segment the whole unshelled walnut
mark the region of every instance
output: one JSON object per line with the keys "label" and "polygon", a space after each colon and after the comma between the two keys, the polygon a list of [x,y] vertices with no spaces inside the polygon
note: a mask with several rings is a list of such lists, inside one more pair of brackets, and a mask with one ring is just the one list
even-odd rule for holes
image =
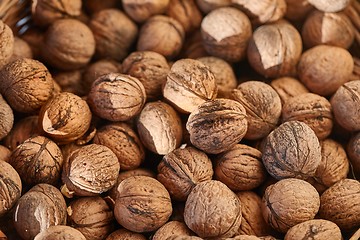
{"label": "whole unshelled walnut", "polygon": [[153,178],[145,176],[133,176],[135,177],[130,177],[122,181],[118,187],[118,195],[115,203],[115,207],[114,211],[115,217],[119,224],[132,231],[141,233],[142,232],[147,232],[156,230],[167,222],[172,212],[172,206],[170,196],[167,190],[160,182]]}
{"label": "whole unshelled walnut", "polygon": [[231,4],[231,0],[196,0],[196,2],[201,11],[206,14],[218,8],[230,6]]}
{"label": "whole unshelled walnut", "polygon": [[356,178],[356,179],[360,179],[360,133],[358,133],[351,137],[351,138],[347,146],[347,153],[352,166],[352,169]]}
{"label": "whole unshelled walnut", "polygon": [[165,155],[160,163],[157,168],[158,172],[157,178],[166,188],[169,192],[172,198],[176,200],[185,201],[194,186],[199,183],[212,179],[213,173],[212,163],[206,154],[192,147],[186,147],[184,148],[179,148]]}
{"label": "whole unshelled walnut", "polygon": [[186,128],[190,135],[190,140],[193,145],[207,153],[216,154],[220,153],[229,149],[236,145],[245,135],[248,127],[248,123],[246,119],[246,110],[239,102],[228,99],[214,99],[216,100],[208,101],[202,104],[194,111],[190,115],[186,124]]}
{"label": "whole unshelled walnut", "polygon": [[60,87],[62,92],[68,92],[73,93],[79,96],[83,96],[87,94],[83,86],[82,71],[83,70],[76,69],[78,70],[68,71],[63,71],[55,73],[53,77],[55,81],[59,86]]}
{"label": "whole unshelled walnut", "polygon": [[147,238],[143,235],[139,233],[135,233],[124,228],[115,231],[108,236],[105,240],[146,240]]}
{"label": "whole unshelled walnut", "polygon": [[321,161],[321,149],[319,141],[314,132],[309,126],[302,122],[296,121],[290,121],[282,124],[267,136],[263,145],[262,158],[264,164],[269,174],[277,179],[290,178],[295,178],[306,179],[314,176],[317,169]]}
{"label": "whole unshelled walnut", "polygon": [[182,235],[189,236],[193,235],[192,231],[188,228],[184,222],[174,221],[169,221],[156,231],[152,238],[152,240],[164,240],[164,239],[168,240],[170,237],[175,236],[180,236]]}
{"label": "whole unshelled walnut", "polygon": [[1,186],[0,203],[0,217],[7,213],[15,204],[17,202],[21,195],[22,187],[22,183],[19,175],[15,169],[8,163],[4,161],[0,161],[0,181],[2,188]]}
{"label": "whole unshelled walnut", "polygon": [[31,48],[29,44],[24,40],[18,37],[14,37],[14,50],[10,61],[12,61],[16,60],[20,58],[27,58],[32,59],[33,57],[33,53]]}
{"label": "whole unshelled walnut", "polygon": [[53,225],[66,225],[66,203],[60,191],[54,186],[46,184],[38,184],[32,188],[19,199],[15,207],[14,224],[15,229],[22,239],[29,240],[33,239],[37,234]]}
{"label": "whole unshelled walnut", "polygon": [[246,54],[246,49],[252,33],[252,27],[249,18],[242,12],[236,8],[228,7],[224,7],[213,10],[205,16],[201,24],[201,32],[204,43],[204,46],[207,52],[212,55],[231,62],[236,62],[245,58]]}
{"label": "whole unshelled walnut", "polygon": [[271,81],[270,85],[273,87],[278,94],[281,100],[283,106],[289,99],[290,99],[295,96],[297,96],[304,93],[308,93],[309,92],[303,84],[298,80],[294,78],[288,77],[282,77]]}
{"label": "whole unshelled walnut", "polygon": [[215,77],[208,67],[198,60],[190,59],[182,59],[177,61],[172,65],[171,70],[167,75],[167,79],[163,87],[163,96],[175,107],[181,112],[190,113],[196,109],[200,104],[213,99],[217,96],[217,87]]}
{"label": "whole unshelled walnut", "polygon": [[92,111],[100,117],[112,121],[125,121],[131,119],[141,111],[146,101],[146,95],[144,85],[136,78],[128,75],[117,73],[108,73],[110,74],[103,75],[93,82],[92,86],[88,95],[87,101]]}
{"label": "whole unshelled walnut", "polygon": [[306,51],[302,55],[298,65],[298,77],[311,92],[326,96],[333,94],[340,86],[349,80],[353,70],[354,62],[349,52],[343,48],[325,45],[318,45]]}
{"label": "whole unshelled walnut", "polygon": [[3,161],[8,162],[10,157],[11,153],[10,149],[2,145],[0,145],[0,161]]}
{"label": "whole unshelled walnut", "polygon": [[286,76],[292,76],[296,74],[296,68],[302,52],[302,42],[300,34],[293,25],[284,21],[279,21],[275,23],[261,26],[255,30],[251,39],[247,50],[247,54],[250,65],[260,74],[268,78],[276,78]]}
{"label": "whole unshelled walnut", "polygon": [[96,196],[111,189],[116,182],[120,170],[120,166],[116,156],[108,147],[96,144],[91,144],[89,145],[83,146],[71,152],[67,160],[64,165],[62,175],[62,180],[64,184],[62,190],[65,196],[70,197],[74,195],[79,196]]}
{"label": "whole unshelled walnut", "polygon": [[61,70],[73,70],[81,68],[88,64],[95,51],[95,41],[93,33],[88,26],[78,20],[72,19],[61,19],[54,22],[47,30],[44,41],[44,44],[42,48],[42,56],[46,61],[49,64]]}
{"label": "whole unshelled walnut", "polygon": [[79,231],[74,228],[67,226],[59,225],[55,225],[57,226],[51,226],[45,229],[35,236],[34,240],[50,240],[48,239],[55,240],[64,240],[62,239],[71,240],[86,240],[85,236]]}
{"label": "whole unshelled walnut", "polygon": [[219,181],[213,180],[200,183],[193,188],[186,201],[184,212],[184,219],[187,226],[199,236],[202,238],[214,238],[218,239],[227,237],[231,237],[236,234],[241,223],[241,203],[238,197],[224,184]]}
{"label": "whole unshelled walnut", "polygon": [[91,112],[89,107],[86,102],[76,95],[71,93],[64,92],[56,95],[52,98],[41,108],[38,119],[40,128],[45,132],[45,134],[58,143],[67,143],[76,140],[83,136],[90,127],[91,119]]}
{"label": "whole unshelled walnut", "polygon": [[307,16],[314,8],[309,2],[308,0],[285,0],[286,2],[286,10],[285,17],[291,21],[302,21],[303,19],[307,17]]}
{"label": "whole unshelled walnut", "polygon": [[150,18],[150,17],[155,15],[164,13],[166,10],[169,4],[170,0],[154,0],[150,1],[144,0],[123,0],[122,3],[123,8],[127,15],[135,21],[139,23],[141,23],[145,21]]}
{"label": "whole unshelled walnut", "polygon": [[169,4],[166,11],[166,14],[171,17],[177,20],[183,27],[186,33],[190,33],[199,28],[202,20],[202,15],[195,2],[195,0],[170,0]]}
{"label": "whole unshelled walnut", "polygon": [[308,0],[309,3],[319,10],[325,12],[338,12],[345,9],[349,4],[350,4],[351,0],[313,0]]}
{"label": "whole unshelled walnut", "polygon": [[13,127],[14,121],[14,116],[13,112],[11,108],[2,96],[0,93],[0,140],[1,140],[7,136],[9,134]]}
{"label": "whole unshelled walnut", "polygon": [[180,58],[187,58],[196,59],[202,57],[209,56],[204,47],[203,40],[201,35],[201,31],[198,29],[188,36],[185,40],[180,56]]}
{"label": "whole unshelled walnut", "polygon": [[54,87],[53,80],[48,70],[41,62],[31,59],[23,58],[14,61],[6,65],[0,72],[0,91],[12,108],[14,110],[27,113],[35,112],[40,109],[53,94]]}
{"label": "whole unshelled walnut", "polygon": [[320,204],[320,198],[318,193],[314,187],[309,183],[303,180],[291,178],[284,179],[266,188],[262,202],[262,206],[263,216],[265,220],[271,227],[280,232],[285,233],[289,229],[297,224],[313,219],[319,210]]}
{"label": "whole unshelled walnut", "polygon": [[0,19],[0,39],[1,43],[0,50],[0,69],[4,67],[5,65],[9,63],[13,54],[14,48],[14,36],[12,31],[11,28],[2,21]]}

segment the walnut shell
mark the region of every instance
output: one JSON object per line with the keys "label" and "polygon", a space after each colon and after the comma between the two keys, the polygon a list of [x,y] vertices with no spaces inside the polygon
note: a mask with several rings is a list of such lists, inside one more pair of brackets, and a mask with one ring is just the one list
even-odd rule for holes
{"label": "walnut shell", "polygon": [[309,3],[319,10],[325,12],[338,12],[344,9],[350,4],[351,0],[334,0],[308,0]]}
{"label": "walnut shell", "polygon": [[126,229],[119,229],[110,234],[105,240],[145,240],[147,239],[144,235],[137,233],[132,232]]}
{"label": "walnut shell", "polygon": [[67,226],[59,225],[55,225],[57,226],[51,226],[48,228],[42,231],[38,234],[35,236],[34,240],[49,240],[47,239],[56,240],[64,240],[62,239],[71,240],[86,240],[85,236],[79,231],[74,228]]}
{"label": "walnut shell", "polygon": [[90,107],[95,114],[102,118],[112,121],[125,121],[131,119],[140,112],[146,101],[146,95],[144,87],[138,79],[130,76],[118,73],[111,73],[106,75],[101,76],[93,83],[87,99]]}
{"label": "walnut shell", "polygon": [[83,146],[71,152],[67,162],[65,163],[62,174],[62,180],[65,185],[64,190],[71,197],[73,194],[77,196],[96,196],[111,189],[115,184],[120,170],[120,166],[116,155],[108,148],[104,146],[96,144],[91,144],[89,145]]}
{"label": "walnut shell", "polygon": [[23,58],[14,61],[5,66],[0,73],[0,90],[2,94],[6,99],[12,109],[21,112],[30,113],[39,110],[41,106],[45,104],[48,99],[52,96],[54,88],[53,80],[48,70],[41,62],[31,59]]}
{"label": "walnut shell", "polygon": [[184,219],[187,226],[199,236],[203,238],[218,238],[232,237],[237,232],[241,222],[241,204],[239,198],[224,184],[219,181],[213,180],[200,183],[193,188],[186,201],[184,212]]}
{"label": "walnut shell", "polygon": [[203,44],[203,41],[200,30],[195,30],[197,31],[192,32],[192,34],[185,39],[185,41],[184,45],[180,54],[180,58],[188,58],[195,59],[206,56],[210,56],[209,55],[206,51]]}
{"label": "walnut shell", "polygon": [[13,207],[20,197],[21,195],[22,187],[22,183],[19,175],[13,167],[8,163],[4,161],[0,161],[0,183],[1,187],[0,200],[0,217],[4,215],[6,213]]}
{"label": "walnut shell", "polygon": [[185,223],[177,221],[169,221],[156,231],[152,238],[152,240],[162,240],[167,239],[173,236],[188,236],[192,235],[192,234],[191,230],[187,227]]}
{"label": "walnut shell", "polygon": [[13,54],[14,48],[14,36],[12,31],[11,28],[2,21],[0,19],[0,39],[1,43],[0,50],[0,69],[4,67],[5,65],[9,63]]}
{"label": "walnut shell", "polygon": [[248,126],[245,109],[239,102],[228,99],[214,99],[216,100],[208,101],[202,104],[194,111],[190,115],[186,124],[186,128],[190,135],[190,140],[193,145],[207,153],[216,154],[228,150],[234,146],[245,136]]}
{"label": "walnut shell", "polygon": [[301,21],[305,18],[306,18],[309,13],[310,12],[315,8],[310,4],[308,0],[285,0],[286,2],[286,10],[285,17],[291,21]]}
{"label": "walnut shell", "polygon": [[127,14],[129,16],[135,21],[139,23],[141,23],[145,21],[152,16],[164,13],[168,7],[170,0],[153,0],[149,2],[150,1],[144,0],[123,0],[122,5],[124,10]]}
{"label": "walnut shell", "polygon": [[197,184],[212,179],[213,173],[212,163],[206,154],[192,147],[187,147],[183,148],[178,148],[164,156],[162,160],[157,167],[158,171],[157,179],[164,185],[169,192],[172,198],[176,200],[185,201],[190,193],[193,187]]}
{"label": "walnut shell", "polygon": [[288,77],[281,77],[283,78],[278,78],[272,81],[271,82],[270,84],[275,90],[278,94],[281,100],[283,106],[289,99],[290,99],[295,96],[297,96],[304,93],[308,93],[309,92],[303,84],[298,80],[294,78]]}
{"label": "walnut shell", "polygon": [[190,33],[199,28],[201,24],[202,19],[202,15],[198,7],[195,2],[195,0],[170,0],[169,4],[166,11],[166,14],[171,17],[177,20],[183,27],[186,33]]}
{"label": "walnut shell", "polygon": [[13,112],[11,108],[2,96],[0,93],[0,140],[1,140],[7,136],[10,132],[13,127],[14,121],[14,116]]}
{"label": "walnut shell", "polygon": [[321,205],[319,213],[321,218],[332,221],[338,225],[342,230],[347,231],[360,226],[360,215],[358,214],[360,211],[360,182],[356,180],[350,179],[343,179],[332,186],[325,191],[321,196]]}
{"label": "walnut shell", "polygon": [[164,186],[158,180],[145,176],[133,176],[122,181],[118,187],[118,196],[115,202],[115,207],[114,212],[116,220],[123,226],[128,229],[135,232],[147,232],[156,230],[167,222],[172,212],[171,200],[169,194]]}
{"label": "walnut shell", "polygon": [[320,198],[318,193],[314,187],[309,183],[300,179],[288,178],[289,179],[284,179],[266,188],[266,190],[262,200],[262,206],[263,216],[265,220],[271,227],[280,232],[285,233],[289,229],[297,224],[313,219],[319,210],[320,204]]}
{"label": "walnut shell", "polygon": [[253,140],[262,138],[268,135],[276,126],[279,121],[281,115],[281,111],[282,107],[280,98],[276,91],[269,85],[265,83],[258,81],[248,81],[240,84],[237,88],[232,91],[231,97],[235,100],[242,104],[246,110],[248,124],[248,128],[246,134],[244,138]]}
{"label": "walnut shell", "polygon": [[360,179],[360,133],[357,133],[352,137],[348,143],[347,149],[347,153],[351,164],[353,173],[356,179]]}
{"label": "walnut shell", "polygon": [[277,179],[290,178],[290,177],[295,178],[306,179],[314,176],[317,168],[321,161],[321,150],[319,141],[314,132],[309,126],[304,123],[297,121],[290,121],[282,124],[268,135],[265,140],[262,153],[263,153],[262,160],[269,174]]}
{"label": "walnut shell", "polygon": [[218,8],[229,6],[231,5],[231,0],[196,0],[196,2],[201,11],[206,14]]}
{"label": "walnut shell", "polygon": [[58,72],[54,75],[54,79],[61,89],[62,92],[68,92],[73,93],[79,96],[83,96],[87,94],[87,93],[83,87],[82,70],[74,70],[72,71],[66,71]]}
{"label": "walnut shell", "polygon": [[10,158],[11,153],[10,149],[2,145],[0,145],[0,161],[3,161],[8,162]]}
{"label": "walnut shell", "polygon": [[33,53],[31,48],[29,44],[24,40],[18,37],[14,37],[14,50],[10,61],[14,61],[21,58],[27,58],[32,59],[33,57]]}

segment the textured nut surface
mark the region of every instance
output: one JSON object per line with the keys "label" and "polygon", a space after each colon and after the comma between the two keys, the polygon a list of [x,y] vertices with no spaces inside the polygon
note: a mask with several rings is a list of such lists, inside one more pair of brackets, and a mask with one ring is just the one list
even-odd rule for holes
{"label": "textured nut surface", "polygon": [[154,0],[150,1],[144,0],[123,0],[122,3],[125,12],[135,21],[140,23],[145,21],[149,18],[154,15],[161,14],[165,12],[168,6],[170,1],[168,0]]}
{"label": "textured nut surface", "polygon": [[13,126],[14,122],[14,116],[13,112],[11,108],[2,96],[0,93],[0,140],[1,140],[9,134]]}
{"label": "textured nut surface", "polygon": [[147,239],[144,235],[137,233],[132,232],[126,229],[119,229],[110,234],[105,240],[145,240]]}
{"label": "textured nut surface", "polygon": [[71,240],[86,240],[85,236],[79,231],[71,227],[67,226],[59,225],[55,225],[57,226],[51,226],[48,228],[44,230],[35,236],[34,240],[46,240],[50,239],[55,240],[64,240],[62,239]]}
{"label": "textured nut surface", "polygon": [[33,53],[31,48],[29,44],[24,40],[18,37],[14,37],[14,50],[10,61],[12,61],[16,60],[20,58],[28,58],[32,59],[33,57]]}
{"label": "textured nut surface", "polygon": [[347,147],[347,151],[346,151],[349,157],[350,162],[352,166],[352,170],[356,178],[356,179],[360,179],[360,133],[358,133],[354,135],[350,140]]}
{"label": "textured nut surface", "polygon": [[284,179],[274,184],[267,187],[263,197],[262,204],[263,217],[268,224],[276,230],[284,233],[293,226],[302,222],[313,219],[319,210],[320,204],[320,198],[318,193],[314,187],[309,183],[300,179],[288,178],[289,179]]}
{"label": "textured nut surface", "polygon": [[169,4],[166,11],[166,14],[171,17],[177,20],[183,27],[186,33],[190,33],[199,28],[202,20],[202,15],[195,2],[195,0],[170,0]]}
{"label": "textured nut surface", "polygon": [[10,149],[2,145],[0,145],[0,161],[3,161],[8,162],[8,161],[10,157],[11,153]]}
{"label": "textured nut surface", "polygon": [[186,201],[184,212],[184,219],[187,226],[199,236],[203,238],[217,238],[232,237],[237,232],[241,222],[241,204],[239,198],[224,184],[219,181],[213,180],[200,183],[193,188]]}
{"label": "textured nut surface", "polygon": [[336,12],[340,11],[344,9],[350,4],[351,0],[308,0],[309,3],[319,10],[325,12]]}
{"label": "textured nut surface", "polygon": [[115,207],[114,212],[116,220],[123,226],[128,229],[135,232],[147,232],[156,230],[167,222],[172,212],[171,200],[169,194],[164,186],[160,182],[153,178],[145,176],[133,176],[135,177],[130,177],[122,181],[118,187],[118,196],[115,202]]}
{"label": "textured nut surface", "polygon": [[275,178],[280,179],[292,177],[296,178],[305,179],[314,176],[317,168],[321,161],[321,150],[319,142],[313,130],[307,124],[297,121],[290,121],[284,123],[274,130],[266,137],[262,153],[263,153],[262,158],[264,164],[269,174]]}
{"label": "textured nut surface", "polygon": [[169,222],[165,224],[160,228],[156,231],[152,238],[152,240],[162,240],[167,239],[173,236],[179,236],[183,235],[188,236],[192,235],[192,234],[191,230],[187,227],[185,223],[177,221],[169,221]]}
{"label": "textured nut surface", "polygon": [[215,9],[228,6],[231,4],[231,0],[196,0],[196,2],[201,11],[206,14]]}
{"label": "textured nut surface", "polygon": [[8,163],[4,161],[0,161],[0,183],[1,187],[0,198],[0,216],[1,216],[8,212],[15,204],[20,197],[21,195],[22,187],[22,183],[19,175],[13,167]]}
{"label": "textured nut surface", "polygon": [[314,8],[309,2],[308,0],[286,0],[286,12],[285,17],[288,19],[292,21],[302,20],[307,17],[307,16]]}
{"label": "textured nut surface", "polygon": [[13,54],[14,48],[14,36],[12,31],[8,25],[7,25],[2,21],[0,21],[0,43],[1,41],[0,48],[0,69],[4,67],[10,60]]}
{"label": "textured nut surface", "polygon": [[298,80],[294,78],[288,77],[282,77],[271,81],[270,85],[273,87],[278,94],[283,104],[293,97],[304,93],[308,93],[309,92],[303,84]]}
{"label": "textured nut surface", "polygon": [[56,73],[53,77],[55,81],[59,86],[60,87],[62,92],[68,92],[73,93],[79,96],[83,96],[87,93],[83,87],[82,70],[74,70],[72,71],[64,71]]}

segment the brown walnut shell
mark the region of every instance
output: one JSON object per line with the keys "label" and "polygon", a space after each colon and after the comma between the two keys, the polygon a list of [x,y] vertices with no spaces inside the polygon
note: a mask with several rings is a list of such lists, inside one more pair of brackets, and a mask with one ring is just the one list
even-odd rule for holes
{"label": "brown walnut shell", "polygon": [[54,75],[54,79],[61,89],[62,92],[68,92],[73,93],[79,96],[83,96],[87,94],[83,86],[82,72],[84,72],[81,70],[75,70],[71,71],[62,71],[55,74]]}
{"label": "brown walnut shell", "polygon": [[144,235],[137,233],[132,232],[124,228],[125,229],[120,229],[115,231],[108,236],[105,240],[145,240],[147,239]]}
{"label": "brown walnut shell", "polygon": [[0,161],[3,161],[8,162],[10,158],[11,152],[12,151],[8,148],[2,145],[0,145]]}
{"label": "brown walnut shell", "polygon": [[305,18],[306,18],[309,13],[310,12],[315,8],[310,4],[308,0],[286,0],[286,12],[285,17],[291,21],[301,21]]}
{"label": "brown walnut shell", "polygon": [[59,225],[55,225],[57,226],[51,226],[38,234],[35,236],[34,240],[50,240],[48,239],[55,240],[65,240],[63,239],[70,240],[86,240],[85,236],[79,231],[74,228],[67,226]]}
{"label": "brown walnut shell", "polygon": [[195,0],[170,0],[166,12],[167,15],[177,20],[183,27],[186,33],[190,33],[199,28],[201,24],[202,19],[202,15],[195,2]]}
{"label": "brown walnut shell", "polygon": [[331,0],[308,0],[309,3],[319,10],[325,12],[338,12],[344,9],[350,4],[351,0],[335,0],[337,1]]}
{"label": "brown walnut shell", "polygon": [[4,215],[6,213],[13,207],[20,197],[21,195],[22,187],[22,183],[19,175],[13,167],[8,163],[4,161],[0,161],[0,184],[1,188],[0,195],[0,217]]}
{"label": "brown walnut shell", "polygon": [[281,77],[283,78],[278,78],[272,81],[271,82],[270,84],[275,90],[278,94],[280,98],[283,105],[290,99],[295,96],[297,96],[304,93],[308,93],[309,91],[300,81],[294,78],[288,77]]}
{"label": "brown walnut shell", "polygon": [[201,11],[206,14],[218,8],[229,6],[231,5],[231,0],[196,0],[196,2]]}
{"label": "brown walnut shell", "polygon": [[11,108],[2,96],[0,93],[0,140],[1,140],[7,136],[10,132],[13,127],[14,121],[14,116],[13,112]]}
{"label": "brown walnut shell", "polygon": [[357,133],[352,137],[348,143],[347,150],[347,154],[348,154],[351,165],[351,169],[353,174],[356,179],[360,179],[360,133]]}
{"label": "brown walnut shell", "polygon": [[165,240],[163,239],[169,240],[167,239],[173,236],[183,236],[181,235],[189,236],[193,234],[191,230],[188,228],[184,222],[174,221],[169,221],[156,231],[152,238],[152,240]]}
{"label": "brown walnut shell", "polygon": [[123,0],[122,5],[124,10],[127,14],[129,16],[135,21],[139,23],[141,23],[145,21],[150,18],[150,17],[155,15],[164,13],[166,10],[169,4],[170,0],[154,0],[150,1],[144,0]]}
{"label": "brown walnut shell", "polygon": [[0,50],[0,69],[4,67],[5,65],[9,63],[13,54],[14,48],[14,36],[12,31],[11,28],[2,21],[0,19],[0,39],[1,43]]}
{"label": "brown walnut shell", "polygon": [[33,54],[32,50],[30,46],[26,41],[21,38],[17,37],[14,37],[14,50],[10,61],[14,61],[21,58],[27,58],[31,59],[33,58]]}

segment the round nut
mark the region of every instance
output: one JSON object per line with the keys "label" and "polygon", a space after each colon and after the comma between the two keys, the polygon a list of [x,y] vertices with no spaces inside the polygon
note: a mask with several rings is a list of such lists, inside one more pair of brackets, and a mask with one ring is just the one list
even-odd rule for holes
{"label": "round nut", "polygon": [[1,140],[7,136],[9,134],[13,127],[14,121],[14,116],[13,112],[11,108],[2,96],[0,93],[0,140]]}
{"label": "round nut", "polygon": [[297,96],[304,93],[308,93],[309,92],[303,84],[298,80],[294,78],[288,77],[282,77],[271,81],[270,85],[273,87],[278,94],[281,100],[283,106],[289,99],[290,99],[295,96]]}
{"label": "round nut", "polygon": [[0,20],[0,39],[1,43],[0,50],[0,69],[4,67],[5,65],[9,63],[13,54],[14,48],[14,36],[12,31],[9,26],[4,23],[4,22]]}
{"label": "round nut", "polygon": [[71,71],[66,71],[58,72],[54,75],[54,79],[61,89],[62,92],[68,92],[73,93],[79,96],[83,96],[87,94],[88,93],[84,91],[83,84],[82,70],[75,70]]}
{"label": "round nut", "polygon": [[189,1],[179,0],[170,0],[170,2],[165,13],[169,16],[177,20],[183,27],[186,33],[190,33],[199,28],[202,20],[202,15],[196,4],[194,0]]}
{"label": "round nut", "polygon": [[197,5],[203,13],[207,14],[208,13],[218,8],[229,6],[231,4],[231,0],[196,0]]}
{"label": "round nut", "polygon": [[163,239],[169,240],[167,239],[173,236],[188,236],[192,235],[192,234],[191,230],[187,227],[185,223],[177,221],[169,221],[169,222],[165,224],[160,228],[156,231],[152,238],[152,240],[165,240]]}
{"label": "round nut", "polygon": [[153,0],[149,2],[150,1],[144,0],[123,0],[122,5],[124,9],[128,16],[129,16],[135,21],[139,23],[141,23],[145,21],[149,18],[154,15],[161,14],[165,12],[169,4],[170,0]]}
{"label": "round nut", "polygon": [[21,195],[22,187],[22,183],[19,175],[13,167],[8,163],[4,161],[0,161],[0,183],[2,187],[1,186],[0,203],[0,217],[7,213],[15,204],[17,202]]}
{"label": "round nut", "polygon": [[308,0],[309,3],[319,10],[325,12],[338,12],[344,9],[350,4],[351,0]]}
{"label": "round nut", "polygon": [[356,179],[360,179],[360,133],[358,133],[354,135],[350,140],[347,147],[347,152],[352,168],[353,173]]}
{"label": "round nut", "polygon": [[51,226],[48,228],[42,231],[38,234],[35,236],[34,240],[49,240],[47,239],[56,240],[64,240],[62,239],[71,240],[86,240],[85,236],[79,231],[71,227],[67,226],[59,225],[55,225],[57,226]]}
{"label": "round nut", "polygon": [[14,61],[21,58],[25,58],[32,59],[33,57],[32,49],[31,48],[29,44],[24,40],[18,37],[14,37],[14,50],[10,61]]}
{"label": "round nut", "polygon": [[147,239],[144,235],[137,233],[132,232],[126,229],[119,229],[110,234],[105,240],[145,240]]}
{"label": "round nut", "polygon": [[286,12],[285,17],[291,21],[301,21],[305,18],[306,18],[309,13],[310,12],[315,8],[310,4],[308,0],[286,0]]}

